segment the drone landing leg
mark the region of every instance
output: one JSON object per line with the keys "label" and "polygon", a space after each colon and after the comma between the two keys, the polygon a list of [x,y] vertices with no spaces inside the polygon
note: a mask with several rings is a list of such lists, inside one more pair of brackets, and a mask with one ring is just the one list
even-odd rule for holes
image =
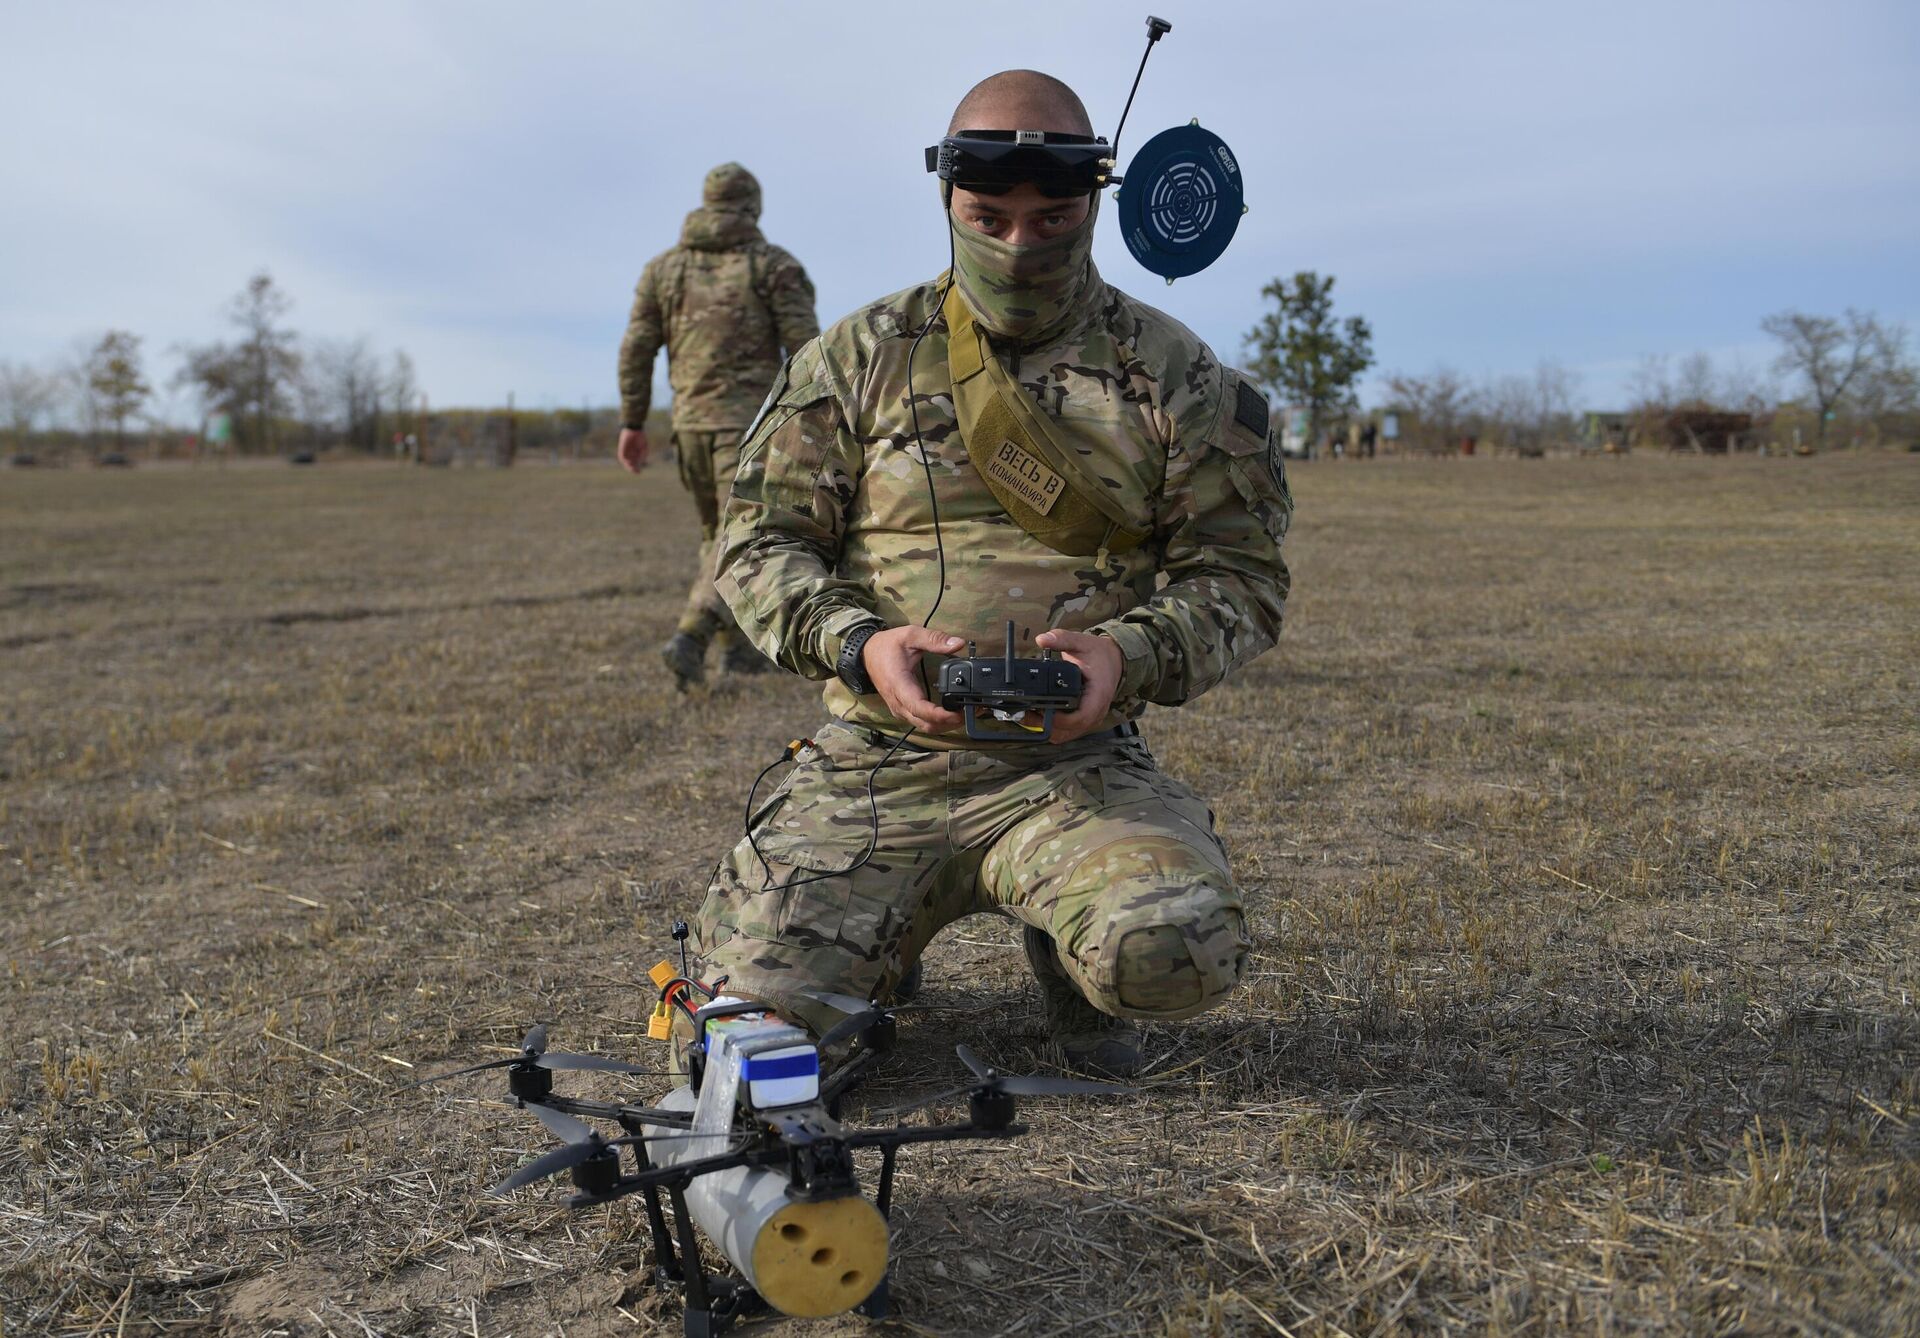
{"label": "drone landing leg", "polygon": [[869,1296],[853,1309],[856,1313],[873,1320],[884,1320],[890,1315],[889,1289],[890,1271],[880,1282]]}
{"label": "drone landing leg", "polygon": [[[673,1240],[665,1221],[657,1185],[647,1184],[642,1191],[650,1232],[654,1246],[654,1273],[657,1286],[682,1281],[682,1271],[677,1260]],[[638,1141],[632,1145],[638,1172],[644,1172],[650,1168],[650,1160],[647,1155],[644,1142]]]}
{"label": "drone landing leg", "polygon": [[[885,1144],[882,1149],[882,1168],[876,1196],[876,1206],[883,1219],[890,1220],[890,1204],[898,1146],[893,1144]],[[889,1294],[890,1266],[874,1290],[853,1310],[867,1319],[880,1320],[887,1318],[890,1312],[890,1299]]]}
{"label": "drone landing leg", "polygon": [[682,1260],[681,1272],[685,1285],[685,1301],[683,1327],[685,1338],[718,1338],[738,1319],[762,1313],[768,1308],[763,1299],[750,1287],[740,1280],[706,1274],[700,1260],[699,1247],[692,1218],[685,1201],[682,1184],[672,1183],[669,1187]]}
{"label": "drone landing leg", "polygon": [[897,1145],[888,1144],[883,1147],[883,1160],[880,1180],[876,1197],[876,1206],[883,1219],[890,1219],[890,1203],[897,1152]]}

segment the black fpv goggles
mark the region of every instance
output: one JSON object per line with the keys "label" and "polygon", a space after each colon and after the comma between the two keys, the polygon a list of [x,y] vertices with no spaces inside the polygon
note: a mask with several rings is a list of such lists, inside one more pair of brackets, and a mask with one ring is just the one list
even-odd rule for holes
{"label": "black fpv goggles", "polygon": [[1092,194],[1114,181],[1112,148],[1104,138],[1076,134],[1021,130],[964,130],[925,150],[926,171],[936,173],[942,182],[986,195],[1000,195],[1022,184],[1032,184],[1050,198],[1064,199]]}

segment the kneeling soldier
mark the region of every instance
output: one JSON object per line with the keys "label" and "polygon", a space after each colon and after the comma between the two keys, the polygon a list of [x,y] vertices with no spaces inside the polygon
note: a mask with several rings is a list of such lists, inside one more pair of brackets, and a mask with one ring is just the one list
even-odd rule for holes
{"label": "kneeling soldier", "polygon": [[[832,715],[723,866],[696,921],[704,975],[822,1029],[837,1017],[807,991],[894,998],[938,929],[970,913],[1001,913],[1021,920],[1053,1036],[1070,1064],[1126,1074],[1141,1065],[1136,1019],[1185,1019],[1221,1002],[1241,978],[1249,942],[1242,902],[1206,803],[1158,769],[1134,722],[1148,702],[1175,706],[1198,696],[1275,643],[1289,583],[1279,549],[1293,506],[1270,435],[1266,400],[1179,323],[1106,284],[1089,257],[1097,206],[1092,130],[1080,99],[1063,83],[1029,70],[990,77],[961,101],[948,135],[1020,146],[1024,152],[959,160],[946,180],[954,269],[847,317],[792,357],[748,436],[720,542],[719,586],[746,636],[783,666],[825,683]],[[1081,667],[1082,704],[1032,741],[981,743],[929,691],[940,663],[972,641],[997,649],[1008,618],[1020,637]]]}

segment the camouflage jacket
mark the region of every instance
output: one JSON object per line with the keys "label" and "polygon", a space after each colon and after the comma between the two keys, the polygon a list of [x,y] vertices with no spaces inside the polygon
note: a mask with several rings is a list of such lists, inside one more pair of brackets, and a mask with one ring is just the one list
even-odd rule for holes
{"label": "camouflage jacket", "polygon": [[[999,650],[1007,617],[1026,655],[1037,633],[1053,627],[1107,634],[1124,652],[1114,722],[1138,715],[1144,702],[1174,705],[1192,699],[1275,643],[1290,582],[1279,550],[1293,507],[1263,399],[1180,323],[1097,280],[1080,316],[1049,347],[1000,354],[1046,413],[1100,426],[1093,436],[1112,445],[1096,470],[1152,538],[1130,552],[1098,558],[1065,556],[1030,537],[1006,515],[972,465],[953,416],[945,321],[934,320],[914,357],[912,397],[928,459],[918,454],[905,366],[914,336],[938,305],[940,285],[922,284],[868,306],[836,324],[790,360],[745,444],[722,534],[718,585],[748,637],[785,667],[828,683],[825,701],[835,716],[885,729],[901,729],[878,695],[856,697],[833,673],[845,633],[876,616],[892,627],[923,620],[939,592],[940,566],[926,470],[931,469],[948,582],[931,626]],[[924,665],[933,683],[937,656]]]}
{"label": "camouflage jacket", "polygon": [[618,363],[624,425],[642,428],[650,406],[655,355],[663,343],[668,350],[674,428],[682,430],[740,430],[751,422],[782,362],[782,349],[790,353],[818,334],[813,287],[800,263],[786,251],[765,241],[749,212],[701,207],[687,216],[679,245],[650,260],[640,277]]}

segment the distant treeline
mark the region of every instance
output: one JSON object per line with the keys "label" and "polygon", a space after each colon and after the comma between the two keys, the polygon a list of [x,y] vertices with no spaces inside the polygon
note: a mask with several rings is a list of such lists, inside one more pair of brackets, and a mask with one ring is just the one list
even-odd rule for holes
{"label": "distant treeline", "polygon": [[[1644,357],[1621,400],[1597,406],[1583,402],[1579,374],[1548,358],[1530,374],[1472,377],[1442,364],[1425,373],[1387,372],[1377,404],[1361,407],[1359,380],[1373,365],[1371,326],[1362,316],[1334,316],[1334,276],[1305,271],[1267,284],[1261,294],[1271,305],[1244,339],[1245,367],[1279,405],[1283,443],[1291,453],[1456,453],[1655,448],[1710,451],[1892,445],[1920,448],[1920,374],[1905,326],[1851,309],[1839,318],[1786,310],[1760,323],[1778,349],[1768,368],[1717,364],[1706,354]],[[229,304],[232,340],[173,348],[176,370],[157,386],[149,380],[139,335],[117,329],[77,344],[67,359],[45,367],[0,361],[0,420],[16,462],[247,455],[360,455],[418,462],[511,464],[522,453],[569,459],[609,455],[619,434],[614,407],[542,408],[433,407],[403,349],[382,356],[367,339],[308,339],[285,324],[292,300],[262,270]],[[663,414],[648,427],[666,440]]]}
{"label": "distant treeline", "polygon": [[1721,367],[1703,352],[1673,362],[1663,354],[1642,358],[1623,400],[1600,406],[1582,405],[1579,374],[1547,359],[1529,375],[1471,377],[1443,364],[1422,375],[1397,370],[1384,376],[1386,393],[1374,408],[1360,407],[1358,379],[1373,363],[1370,326],[1364,318],[1333,316],[1333,278],[1307,271],[1269,282],[1261,293],[1272,305],[1243,340],[1247,369],[1281,404],[1283,442],[1289,453],[1472,453],[1480,450],[1538,456],[1553,450],[1813,451],[1834,445],[1920,447],[1920,373],[1906,327],[1851,308],[1840,318],[1786,310],[1761,321],[1761,330],[1777,342],[1776,354],[1764,372],[1737,362]]}
{"label": "distant treeline", "polygon": [[[230,341],[175,347],[176,369],[159,384],[149,377],[140,335],[118,329],[77,343],[69,357],[46,366],[0,362],[0,421],[15,461],[51,464],[116,460],[282,456],[308,458],[357,455],[434,464],[475,463],[509,464],[521,453],[568,459],[611,455],[620,428],[618,408],[434,407],[417,378],[411,358],[400,349],[382,357],[365,337],[345,341],[305,338],[286,325],[292,301],[265,271],[253,275],[228,308],[235,335]],[[651,425],[666,435],[665,419]]]}

